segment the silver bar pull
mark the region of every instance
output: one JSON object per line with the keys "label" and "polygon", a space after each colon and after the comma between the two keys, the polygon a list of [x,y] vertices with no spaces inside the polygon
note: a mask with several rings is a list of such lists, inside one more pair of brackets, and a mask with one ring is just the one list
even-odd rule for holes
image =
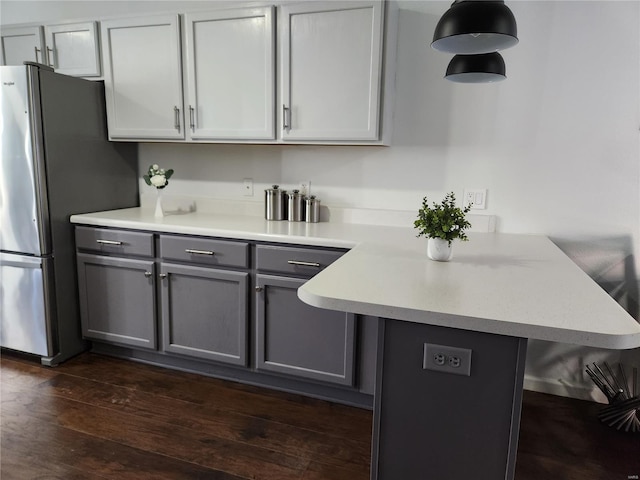
{"label": "silver bar pull", "polygon": [[195,108],[190,105],[189,104],[190,122],[190,127],[193,133],[195,130]]}
{"label": "silver bar pull", "polygon": [[179,133],[180,131],[180,117],[179,119],[180,109],[176,106],[174,106],[174,127]]}
{"label": "silver bar pull", "polygon": [[282,110],[282,128],[286,130],[286,129],[290,129],[290,125],[287,121],[287,113],[290,109],[284,104],[283,103]]}
{"label": "silver bar pull", "polygon": [[145,270],[144,275],[145,277],[150,278],[152,276],[152,272],[146,271]]}
{"label": "silver bar pull", "polygon": [[213,256],[215,253],[216,252],[205,250],[189,249],[185,249],[185,251],[186,253],[203,255]]}
{"label": "silver bar pull", "polygon": [[110,240],[97,239],[96,242],[99,244],[107,245],[111,245],[118,246],[123,245],[123,242]]}
{"label": "silver bar pull", "polygon": [[47,59],[46,62],[49,66],[53,67],[55,66],[54,63],[53,59],[54,57],[54,50],[48,46],[46,48],[46,55]]}
{"label": "silver bar pull", "polygon": [[37,46],[35,48],[34,46],[35,52],[35,59],[36,63],[40,63],[38,61],[38,56],[41,52],[41,48],[40,50]]}
{"label": "silver bar pull", "polygon": [[167,274],[165,273],[161,273],[160,275],[159,273],[159,278],[162,279],[163,279],[167,278]]}
{"label": "silver bar pull", "polygon": [[287,263],[291,265],[306,266],[319,268],[322,264],[314,262],[309,262],[292,260],[288,260],[288,262]]}

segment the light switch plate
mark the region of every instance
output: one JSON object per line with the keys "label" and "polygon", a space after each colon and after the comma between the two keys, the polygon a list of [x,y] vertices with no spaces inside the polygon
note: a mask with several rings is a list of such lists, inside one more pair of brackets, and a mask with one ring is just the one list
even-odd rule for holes
{"label": "light switch plate", "polygon": [[471,205],[471,209],[487,209],[486,205],[487,189],[464,189],[463,202],[464,207]]}

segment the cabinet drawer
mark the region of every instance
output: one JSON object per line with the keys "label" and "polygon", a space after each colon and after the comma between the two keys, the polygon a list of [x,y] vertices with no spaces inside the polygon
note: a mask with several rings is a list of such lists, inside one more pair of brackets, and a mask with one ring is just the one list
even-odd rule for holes
{"label": "cabinet drawer", "polygon": [[76,243],[76,248],[84,250],[106,253],[116,253],[122,255],[133,255],[149,257],[154,257],[153,234],[145,232],[136,232],[106,229],[87,227],[76,227],[75,233]]}
{"label": "cabinet drawer", "polygon": [[160,255],[162,259],[179,261],[194,262],[201,264],[245,268],[249,268],[249,243],[228,241],[213,239],[189,237],[184,236],[160,235]]}
{"label": "cabinet drawer", "polygon": [[261,245],[256,246],[256,268],[260,271],[264,271],[293,274],[300,276],[310,277],[319,272],[344,255],[345,251],[337,251],[314,249]]}

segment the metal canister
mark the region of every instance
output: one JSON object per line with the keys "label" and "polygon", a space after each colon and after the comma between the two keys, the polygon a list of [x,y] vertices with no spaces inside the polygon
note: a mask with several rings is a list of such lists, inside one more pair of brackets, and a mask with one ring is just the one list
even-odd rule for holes
{"label": "metal canister", "polygon": [[268,220],[282,220],[286,218],[286,191],[280,189],[278,185],[273,185],[273,188],[265,190],[265,218]]}
{"label": "metal canister", "polygon": [[320,200],[313,196],[314,195],[305,197],[305,221],[308,223],[315,223],[319,222],[320,218]]}
{"label": "metal canister", "polygon": [[294,221],[299,222],[305,220],[304,212],[305,210],[304,198],[299,192],[299,190],[294,190],[287,194],[287,217],[289,221]]}

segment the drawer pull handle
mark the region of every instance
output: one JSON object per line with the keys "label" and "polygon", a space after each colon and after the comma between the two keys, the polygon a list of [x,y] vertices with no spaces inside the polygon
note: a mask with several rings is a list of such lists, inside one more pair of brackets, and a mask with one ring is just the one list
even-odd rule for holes
{"label": "drawer pull handle", "polygon": [[161,273],[160,275],[159,273],[159,278],[163,279],[167,278],[167,274],[165,273]]}
{"label": "drawer pull handle", "polygon": [[263,287],[257,286],[255,288],[256,293],[257,292],[261,292],[263,291]]}
{"label": "drawer pull handle", "polygon": [[145,277],[150,278],[152,276],[152,272],[146,271],[145,270],[144,275]]}
{"label": "drawer pull handle", "polygon": [[110,240],[97,239],[96,242],[99,244],[107,245],[111,245],[118,246],[123,245],[123,242]]}
{"label": "drawer pull handle", "polygon": [[305,266],[314,267],[318,268],[322,266],[321,265],[320,263],[313,262],[309,262],[292,260],[288,260],[288,264],[292,265]]}
{"label": "drawer pull handle", "polygon": [[189,249],[185,249],[185,252],[191,254],[205,255],[212,256],[216,253],[215,252],[206,250]]}

